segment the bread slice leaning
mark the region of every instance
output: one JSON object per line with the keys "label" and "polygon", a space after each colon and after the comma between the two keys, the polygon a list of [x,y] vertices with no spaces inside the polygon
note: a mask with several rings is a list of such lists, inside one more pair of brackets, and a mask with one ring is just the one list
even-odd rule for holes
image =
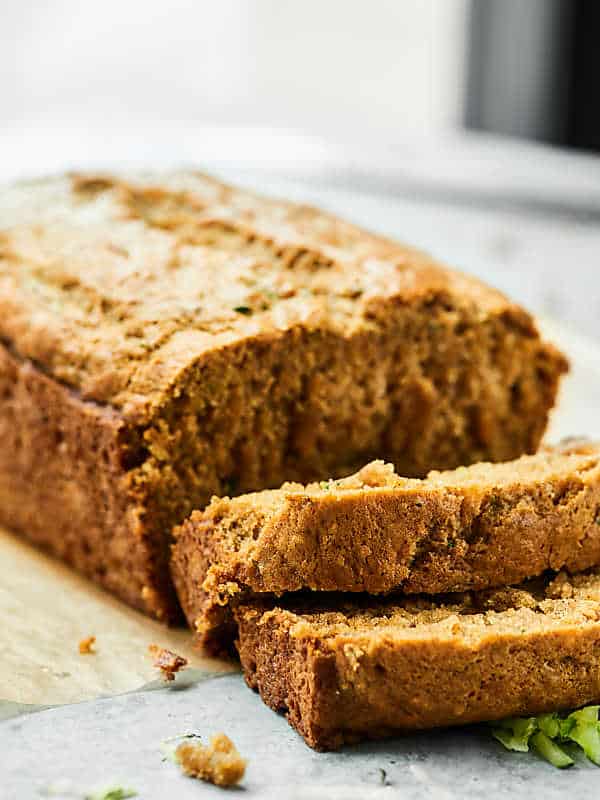
{"label": "bread slice leaning", "polygon": [[376,738],[402,731],[463,724],[572,708],[600,700],[600,572],[569,577],[563,572],[546,585],[540,578],[531,585],[456,596],[441,600],[408,599],[378,602],[370,598],[365,606],[332,600],[327,604],[309,603],[266,607],[257,604],[238,607],[239,651],[246,680],[272,709],[285,711],[290,724],[316,749],[332,749],[361,738]]}
{"label": "bread slice leaning", "polygon": [[568,569],[577,572],[600,563],[600,449],[594,444],[576,441],[502,464],[483,463],[446,472],[432,472],[425,480],[400,478],[389,465],[374,461],[349,478],[309,485],[287,484],[280,489],[213,501],[204,512],[194,512],[177,532],[171,567],[180,600],[189,621],[204,645],[213,650],[228,649],[236,633],[230,608],[250,596],[277,595],[302,590],[408,594],[462,591],[517,583],[548,570]]}

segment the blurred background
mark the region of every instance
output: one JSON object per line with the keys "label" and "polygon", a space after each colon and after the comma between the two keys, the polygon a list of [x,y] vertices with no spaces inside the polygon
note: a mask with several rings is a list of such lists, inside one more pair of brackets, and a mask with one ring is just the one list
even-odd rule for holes
{"label": "blurred background", "polygon": [[0,179],[69,168],[193,163],[264,189],[312,200],[432,251],[442,259],[479,274],[540,313],[600,338],[600,155],[600,105],[595,84],[600,65],[600,4],[591,0],[224,0],[218,2],[137,0],[3,0],[0,9]]}

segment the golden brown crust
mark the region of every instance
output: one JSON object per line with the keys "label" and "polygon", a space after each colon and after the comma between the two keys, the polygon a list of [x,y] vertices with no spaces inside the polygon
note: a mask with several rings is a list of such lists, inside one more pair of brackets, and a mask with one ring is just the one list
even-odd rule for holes
{"label": "golden brown crust", "polygon": [[134,431],[128,431],[114,410],[83,400],[42,373],[32,364],[20,361],[7,348],[0,344],[0,462],[0,522],[66,562],[119,596],[131,605],[162,619],[175,616],[176,603],[168,578],[165,561],[168,546],[156,524],[156,517],[146,514],[144,498],[135,485],[132,468],[139,460],[141,448]]}
{"label": "golden brown crust", "polygon": [[533,585],[438,600],[415,599],[380,602],[366,600],[361,607],[332,600],[324,611],[309,604],[287,607],[244,606],[235,611],[239,626],[239,651],[246,679],[272,708],[285,711],[291,723],[313,748],[332,749],[361,738],[386,736],[401,731],[456,725],[577,707],[600,699],[600,673],[597,668],[600,645],[600,574],[561,576],[562,592],[568,583],[571,596],[555,599],[556,588]]}
{"label": "golden brown crust", "polygon": [[194,512],[177,532],[171,567],[184,611],[205,645],[221,648],[233,634],[230,607],[253,594],[268,593],[276,595],[302,590],[383,593],[400,591],[411,594],[461,591],[516,583],[550,570],[580,571],[600,562],[600,448],[590,443],[541,450],[538,454],[499,464],[482,463],[442,473],[433,472],[424,480],[400,478],[391,466],[375,461],[348,478],[311,485],[286,484],[282,489],[223,499],[215,498],[205,512]]}
{"label": "golden brown crust", "polygon": [[425,256],[312,209],[260,198],[192,172],[159,176],[72,176],[18,185],[0,193],[0,397],[0,430],[11,444],[0,456],[0,521],[24,533],[138,607],[165,619],[174,613],[167,563],[170,529],[217,494],[239,493],[279,485],[283,479],[305,481],[342,472],[377,456],[393,461],[401,474],[414,475],[480,460],[507,460],[537,448],[567,362],[540,338],[528,314],[472,279],[447,271]]}
{"label": "golden brown crust", "polygon": [[193,172],[143,177],[86,176],[64,177],[11,187],[0,199],[1,268],[0,273],[0,337],[11,341],[17,353],[38,363],[45,371],[82,392],[83,396],[124,409],[126,415],[149,413],[204,353],[262,333],[276,333],[293,327],[324,328],[338,334],[375,324],[385,302],[412,304],[439,294],[451,296],[459,307],[474,308],[484,317],[510,313],[531,336],[535,332],[530,318],[499,293],[468,277],[446,270],[424,254],[374,235],[315,209],[260,197]]}

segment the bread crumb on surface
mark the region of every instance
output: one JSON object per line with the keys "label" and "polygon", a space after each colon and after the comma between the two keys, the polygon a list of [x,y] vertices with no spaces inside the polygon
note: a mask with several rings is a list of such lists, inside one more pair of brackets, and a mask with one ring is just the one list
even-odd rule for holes
{"label": "bread crumb on surface", "polygon": [[188,662],[185,658],[167,649],[155,644],[152,644],[147,648],[154,659],[154,666],[160,670],[164,681],[173,681],[176,673],[187,666]]}
{"label": "bread crumb on surface", "polygon": [[233,786],[240,782],[244,776],[247,762],[240,755],[232,741],[224,733],[218,733],[212,738],[209,746],[204,746],[198,743],[186,742],[181,743],[175,751],[175,759],[185,774],[191,777],[207,781],[219,786]]}
{"label": "bread crumb on surface", "polygon": [[95,650],[94,646],[96,641],[96,637],[92,635],[80,640],[78,646],[80,654],[95,654]]}

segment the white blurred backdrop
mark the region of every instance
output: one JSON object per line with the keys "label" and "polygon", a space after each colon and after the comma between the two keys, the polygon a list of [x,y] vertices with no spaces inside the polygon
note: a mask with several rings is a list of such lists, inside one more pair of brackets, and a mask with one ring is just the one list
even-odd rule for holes
{"label": "white blurred backdrop", "polygon": [[0,0],[0,180],[73,168],[152,166],[192,163],[252,185],[330,206],[340,213],[429,250],[442,259],[477,274],[538,312],[600,337],[600,159],[544,146],[463,131],[465,117],[502,117],[496,130],[520,131],[537,97],[543,108],[549,107],[547,55],[555,51],[567,0],[334,0]]}
{"label": "white blurred backdrop", "polygon": [[0,4],[0,121],[6,124],[36,119],[100,119],[129,116],[223,124],[274,126],[339,137],[376,133],[392,140],[409,135],[431,135],[460,123],[464,97],[464,64],[467,0],[191,0],[4,0]]}

